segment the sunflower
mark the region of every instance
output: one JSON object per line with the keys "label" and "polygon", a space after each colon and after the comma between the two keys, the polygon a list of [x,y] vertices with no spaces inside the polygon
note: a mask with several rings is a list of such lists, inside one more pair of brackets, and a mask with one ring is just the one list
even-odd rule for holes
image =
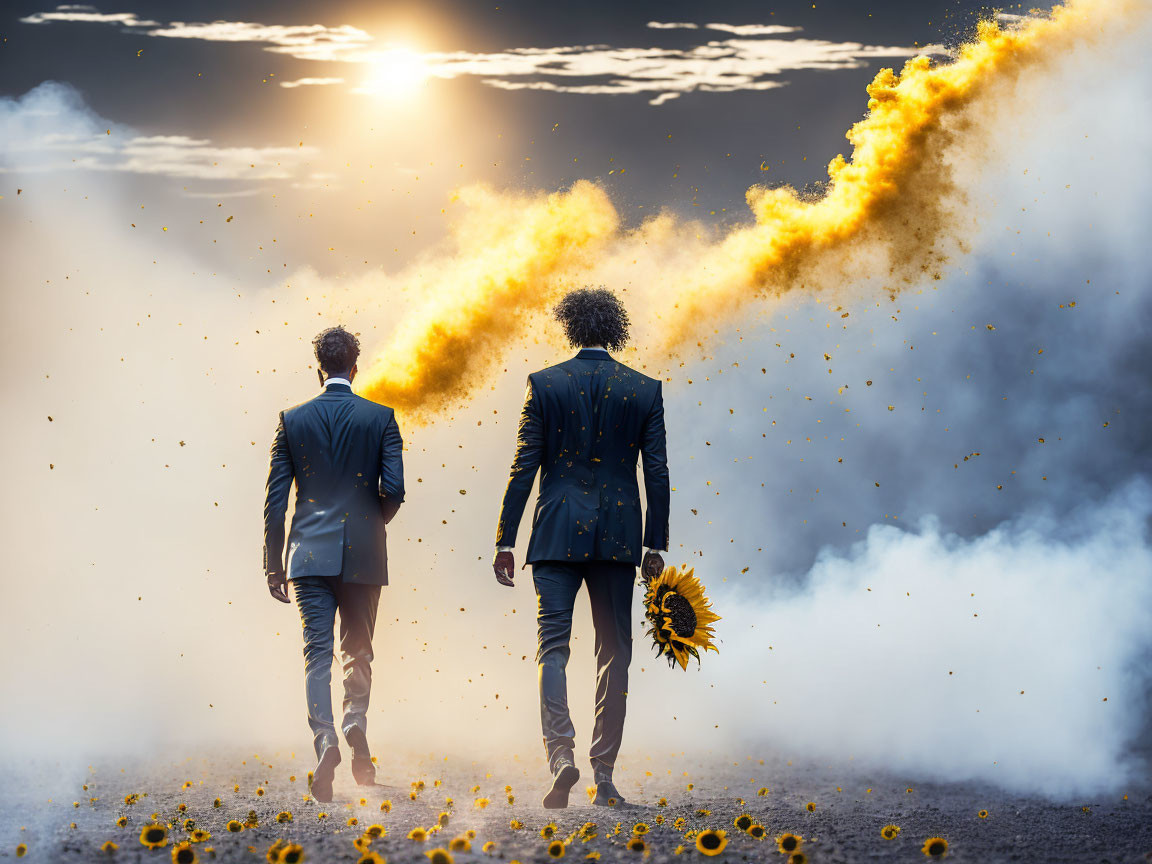
{"label": "sunflower", "polygon": [[711,811],[708,809],[697,809],[695,812],[696,816],[700,818],[705,818],[711,815]]}
{"label": "sunflower", "polygon": [[788,857],[788,864],[808,864],[808,859],[806,854],[802,852],[797,852]]}
{"label": "sunflower", "polygon": [[190,841],[194,843],[201,843],[206,841],[211,838],[210,832],[202,829],[194,829],[190,835]]}
{"label": "sunflower", "polygon": [[119,827],[125,827],[128,821],[126,816],[119,816],[116,821],[116,825]]}
{"label": "sunflower", "polygon": [[369,850],[374,838],[366,834],[353,840],[354,847],[362,854]]}
{"label": "sunflower", "polygon": [[244,826],[237,820],[233,819],[228,821],[226,824],[226,829],[230,832],[237,833],[243,830]]}
{"label": "sunflower", "polygon": [[554,823],[548,823],[540,829],[540,836],[545,839],[549,839],[553,837],[558,829],[558,826]]}
{"label": "sunflower", "polygon": [[449,844],[450,851],[455,852],[466,852],[471,851],[471,841],[465,836],[461,835],[452,839]]}
{"label": "sunflower", "polygon": [[189,843],[185,842],[174,846],[171,851],[171,859],[174,864],[197,864],[198,860],[195,850]]}
{"label": "sunflower", "polygon": [[654,818],[654,822],[659,825],[664,824],[665,818],[663,814],[657,814]]}
{"label": "sunflower", "polygon": [[714,631],[711,625],[721,619],[711,609],[703,587],[694,576],[694,569],[667,567],[659,577],[648,584],[645,596],[646,615],[651,625],[648,634],[653,640],[657,656],[667,656],[670,666],[678,663],[684,670],[689,656],[700,659],[699,652],[703,650],[718,651],[712,642]]}
{"label": "sunflower", "polygon": [[15,850],[16,857],[23,857],[27,852],[27,845],[22,843],[18,844]]}
{"label": "sunflower", "polygon": [[384,826],[377,824],[369,825],[365,830],[365,834],[375,839],[385,836],[387,832]]}
{"label": "sunflower", "polygon": [[650,829],[649,825],[643,822],[638,822],[633,826],[632,831],[633,835],[640,836],[648,833]]}
{"label": "sunflower", "polygon": [[814,812],[816,808],[816,803],[811,801],[806,803],[805,807],[808,812]]}
{"label": "sunflower", "polygon": [[487,807],[490,802],[488,798],[480,797],[475,799],[474,803],[474,807],[478,809],[483,809]]}
{"label": "sunflower", "polygon": [[596,838],[598,826],[595,822],[585,822],[578,831],[578,834],[583,843]]}
{"label": "sunflower", "polygon": [[415,842],[425,842],[428,835],[426,830],[421,827],[416,827],[411,830],[407,836],[409,839]]}
{"label": "sunflower", "polygon": [[802,844],[803,840],[801,836],[790,833],[784,833],[777,838],[777,843],[779,851],[786,854],[791,854],[799,850]]}
{"label": "sunflower", "polygon": [[329,814],[322,811],[317,813],[317,820],[323,820],[328,818]]}
{"label": "sunflower", "polygon": [[483,844],[482,851],[486,854],[492,855],[496,852],[497,844],[493,841],[489,840]]}
{"label": "sunflower", "polygon": [[378,853],[371,851],[367,851],[358,859],[357,864],[386,864],[385,859]]}
{"label": "sunflower", "polygon": [[747,832],[753,823],[751,816],[745,813],[735,818],[733,825],[741,831]]}
{"label": "sunflower", "polygon": [[666,798],[662,797],[657,801],[657,806],[662,808],[667,806],[668,802]]}
{"label": "sunflower", "polygon": [[947,853],[948,845],[947,841],[943,838],[939,837],[933,837],[927,839],[921,849],[924,855],[931,857],[942,857]]}
{"label": "sunflower", "polygon": [[119,847],[114,841],[108,840],[100,847],[102,852],[109,854],[115,853]]}
{"label": "sunflower", "polygon": [[265,793],[265,789],[262,787],[257,787],[256,792],[257,797],[262,797]]}
{"label": "sunflower", "polygon": [[677,831],[683,831],[687,823],[687,819],[684,817],[677,817],[673,823],[673,828]]}
{"label": "sunflower", "polygon": [[516,819],[512,819],[509,824],[509,828],[514,831],[523,829],[524,825],[521,821]]}
{"label": "sunflower", "polygon": [[212,806],[215,808],[220,808],[222,805],[222,800],[219,798],[215,798]]}
{"label": "sunflower", "polygon": [[881,830],[881,835],[884,839],[891,840],[895,839],[901,830],[899,826],[892,824],[884,826]]}
{"label": "sunflower", "polygon": [[638,853],[643,853],[647,852],[647,847],[645,842],[640,836],[634,836],[626,843],[626,848],[630,851]]}
{"label": "sunflower", "polygon": [[278,864],[281,849],[286,845],[287,841],[281,838],[274,841],[267,850],[265,857],[268,864]]}
{"label": "sunflower", "polygon": [[747,834],[755,839],[763,839],[766,835],[766,830],[762,825],[755,823],[748,827]]}
{"label": "sunflower", "polygon": [[771,791],[766,787],[762,787],[757,791],[757,795],[761,797],[767,796]]}
{"label": "sunflower", "polygon": [[986,819],[989,815],[987,809],[981,809],[977,814],[978,818],[982,819]]}
{"label": "sunflower", "polygon": [[424,853],[429,858],[430,864],[454,864],[454,859],[450,852],[442,848],[435,848]]}
{"label": "sunflower", "polygon": [[139,836],[140,843],[145,846],[151,849],[162,848],[168,844],[168,834],[167,829],[164,825],[152,824],[144,827]]}
{"label": "sunflower", "polygon": [[715,830],[709,829],[700,832],[696,837],[696,847],[698,851],[707,856],[715,856],[721,853],[727,845],[726,832],[722,830]]}
{"label": "sunflower", "polygon": [[348,827],[355,827],[358,823],[358,817],[349,817],[346,822]]}
{"label": "sunflower", "polygon": [[549,845],[547,849],[548,855],[553,858],[560,858],[564,857],[566,850],[563,841],[559,840],[553,840]]}
{"label": "sunflower", "polygon": [[390,812],[392,809],[392,802],[389,800],[383,800],[380,805],[379,808],[381,812]]}
{"label": "sunflower", "polygon": [[195,820],[191,818],[186,818],[182,824],[183,829],[187,832],[189,832],[193,830],[195,826]]}
{"label": "sunflower", "polygon": [[280,864],[298,864],[305,860],[305,854],[302,846],[298,844],[288,844],[281,849],[279,860]]}
{"label": "sunflower", "polygon": [[276,822],[281,823],[289,823],[294,819],[290,811],[282,811],[277,814],[276,818]]}

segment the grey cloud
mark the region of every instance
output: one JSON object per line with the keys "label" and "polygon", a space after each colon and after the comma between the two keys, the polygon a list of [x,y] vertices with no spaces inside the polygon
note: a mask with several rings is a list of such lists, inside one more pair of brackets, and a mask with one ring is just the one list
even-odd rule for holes
{"label": "grey cloud", "polygon": [[[508,90],[533,89],[587,95],[650,94],[649,103],[656,106],[689,92],[727,92],[768,90],[787,83],[775,77],[790,71],[813,69],[856,69],[875,58],[907,58],[920,53],[940,53],[937,47],[880,46],[802,38],[770,38],[798,33],[802,28],[782,25],[708,23],[704,25],[652,22],[647,25],[653,30],[682,29],[727,32],[731,37],[682,49],[596,45],[514,48],[499,52],[426,52],[415,57],[421,75],[446,79],[475,75],[487,85]],[[133,13],[106,14],[60,6],[55,12],[36,13],[21,20],[27,23],[42,24],[76,21],[100,22],[139,28],[148,36],[211,41],[264,44],[268,51],[285,54],[300,60],[367,64],[387,62],[396,49],[374,47],[376,37],[351,25],[270,25],[243,21],[175,22],[165,25],[138,20]],[[309,84],[336,84],[340,78],[304,78],[282,83],[287,89]]]}
{"label": "grey cloud", "polygon": [[228,180],[260,180],[292,178],[303,172],[308,161],[316,156],[316,149],[308,146],[221,146],[210,140],[178,135],[139,135],[129,128],[109,126],[89,110],[72,87],[48,81],[16,99],[0,99],[0,141],[0,172],[52,172],[78,169],[168,176],[189,179]]}

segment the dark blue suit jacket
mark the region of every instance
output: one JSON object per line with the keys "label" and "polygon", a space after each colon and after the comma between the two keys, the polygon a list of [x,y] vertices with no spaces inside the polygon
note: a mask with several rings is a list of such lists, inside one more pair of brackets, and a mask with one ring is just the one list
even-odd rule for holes
{"label": "dark blue suit jacket", "polygon": [[[404,500],[402,441],[393,410],[355,395],[347,385],[331,384],[317,397],[282,412],[272,447],[266,499],[264,560],[266,573],[286,573],[289,579],[305,576],[342,576],[344,582],[387,585],[386,525]],[[293,479],[298,489],[285,566],[285,514]]]}
{"label": "dark blue suit jacket", "polygon": [[[541,472],[539,493],[527,555],[527,563],[549,560],[641,562],[644,546],[667,549],[670,496],[661,382],[613,360],[606,351],[585,348],[574,358],[530,375],[518,436],[517,449],[501,511],[496,546],[515,546],[518,528],[538,468]],[[637,459],[642,457],[647,509],[642,535]]]}

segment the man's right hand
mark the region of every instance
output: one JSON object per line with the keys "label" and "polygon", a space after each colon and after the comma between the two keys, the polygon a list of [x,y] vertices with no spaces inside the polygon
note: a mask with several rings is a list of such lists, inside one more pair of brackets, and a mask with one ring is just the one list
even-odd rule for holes
{"label": "man's right hand", "polygon": [[266,574],[268,588],[271,595],[274,599],[286,604],[291,603],[287,593],[287,579],[284,573]]}
{"label": "man's right hand", "polygon": [[493,565],[493,569],[497,581],[501,584],[510,587],[514,587],[514,583],[513,578],[515,570],[515,566],[514,553],[509,550],[505,551],[497,551],[494,558]]}

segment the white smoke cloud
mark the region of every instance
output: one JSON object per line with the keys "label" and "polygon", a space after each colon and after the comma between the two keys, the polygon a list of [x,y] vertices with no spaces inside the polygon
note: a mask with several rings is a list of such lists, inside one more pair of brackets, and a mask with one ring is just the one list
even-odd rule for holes
{"label": "white smoke cloud", "polygon": [[1140,767],[1129,758],[1127,746],[1141,730],[1148,678],[1138,666],[1151,648],[1152,552],[1146,525],[1152,514],[1152,487],[1141,479],[1099,503],[1089,503],[1060,519],[1041,512],[1027,513],[971,540],[948,534],[931,518],[908,532],[891,525],[872,525],[863,541],[844,554],[823,552],[800,589],[786,585],[748,587],[725,596],[722,656],[706,658],[707,669],[691,696],[677,700],[682,729],[721,721],[721,729],[758,754],[768,740],[788,758],[854,760],[857,770],[880,771],[907,778],[976,779],[1012,789],[1058,795],[1113,790],[1137,779]]}

